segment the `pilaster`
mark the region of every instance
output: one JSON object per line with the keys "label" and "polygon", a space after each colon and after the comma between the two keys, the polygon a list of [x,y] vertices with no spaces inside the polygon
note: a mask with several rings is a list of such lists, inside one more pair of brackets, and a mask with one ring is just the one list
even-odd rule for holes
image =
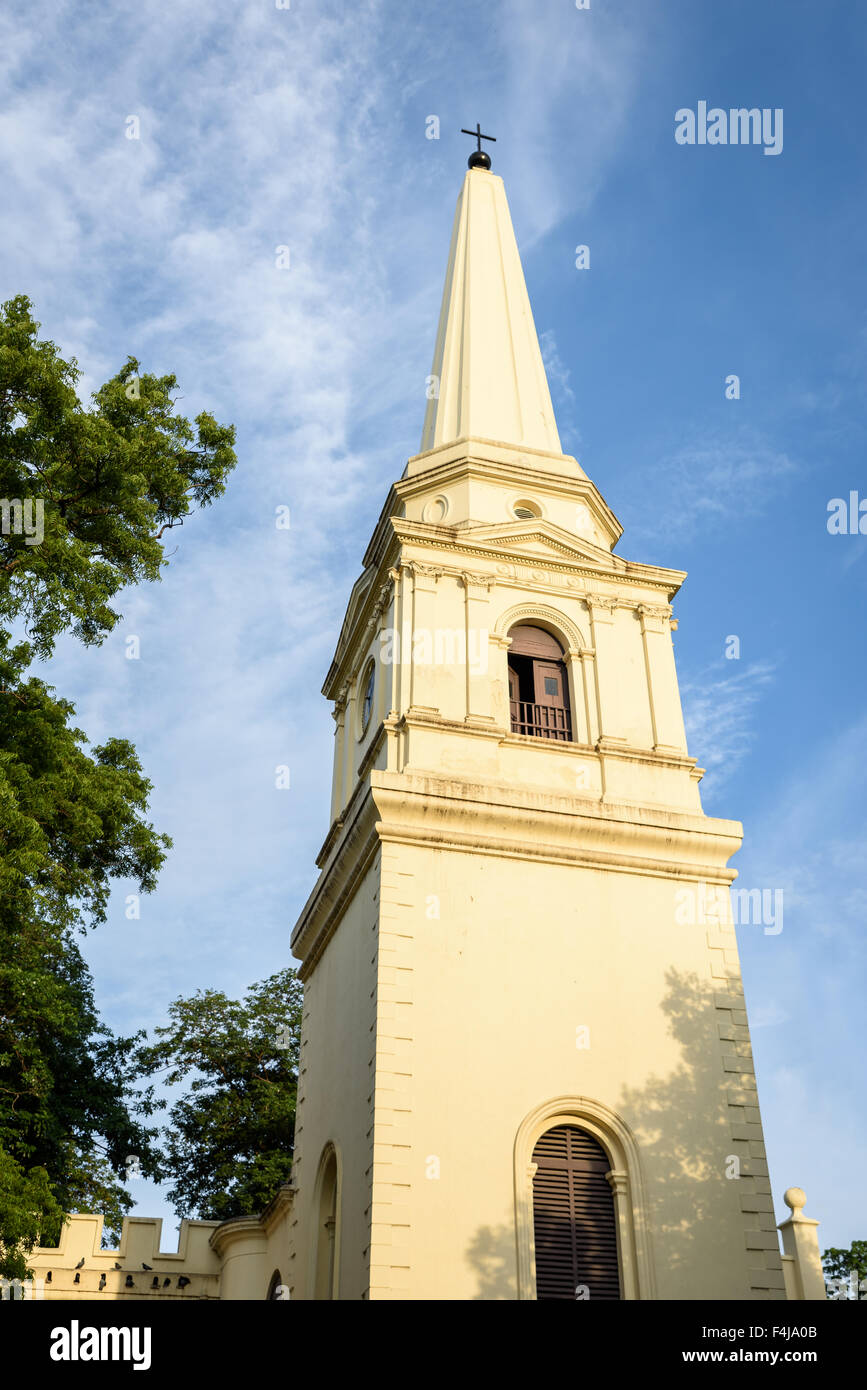
{"label": "pilaster", "polygon": [[669,625],[670,607],[641,604],[638,608],[645,662],[648,696],[653,734],[653,746],[657,751],[686,753],[686,740]]}
{"label": "pilaster", "polygon": [[490,592],[496,581],[492,575],[464,572],[461,576],[465,601],[466,724],[479,723],[489,725],[493,723],[492,684],[488,666],[490,618]]}

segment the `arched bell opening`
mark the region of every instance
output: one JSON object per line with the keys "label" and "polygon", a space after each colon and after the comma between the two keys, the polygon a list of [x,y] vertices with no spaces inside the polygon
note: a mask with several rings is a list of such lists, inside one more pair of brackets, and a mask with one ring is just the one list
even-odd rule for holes
{"label": "arched bell opening", "polygon": [[546,629],[527,624],[518,624],[509,631],[508,675],[511,732],[562,741],[572,741],[569,686],[565,652],[557,639]]}

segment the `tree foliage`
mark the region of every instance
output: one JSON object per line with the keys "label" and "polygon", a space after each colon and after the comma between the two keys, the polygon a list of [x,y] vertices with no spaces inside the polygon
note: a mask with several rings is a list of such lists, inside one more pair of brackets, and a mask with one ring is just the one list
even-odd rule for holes
{"label": "tree foliage", "polygon": [[100,642],[119,620],[109,603],[123,586],[158,578],[165,561],[162,537],[166,530],[181,524],[194,508],[208,505],[224,491],[225,481],[235,462],[233,427],[219,425],[208,412],[200,412],[193,423],[175,412],[176,377],[141,374],[138,359],[129,357],[119,372],[93,394],[91,409],[84,409],[75,390],[81,373],[74,359],[65,362],[52,342],[40,341],[28,298],[20,296],[5,303],[0,314],[0,499],[39,500],[44,506],[44,537],[33,545],[24,534],[0,535],[0,621],[23,617],[37,654],[48,655],[59,632],[71,630],[86,643]]}
{"label": "tree foliage", "polygon": [[47,1171],[42,1166],[32,1166],[26,1169],[0,1147],[0,1232],[2,1236],[2,1248],[0,1252],[0,1276],[11,1279],[25,1279],[27,1272],[27,1254],[40,1239],[47,1225],[59,1229],[63,1211],[57,1200]]}
{"label": "tree foliage", "polygon": [[250,987],[242,1001],[231,1000],[220,991],[206,990],[173,1002],[169,1009],[170,1024],[155,1031],[155,1041],[139,1050],[139,1064],[145,1076],[165,1070],[165,1080],[170,1086],[190,1081],[187,1093],[170,1105],[170,1123],[163,1131],[166,1143],[166,1162],[175,1184],[170,1195],[179,1215],[221,1220],[262,1210],[289,1178],[293,1148],[301,1017],[301,986],[293,969],[286,969]]}
{"label": "tree foliage", "polygon": [[[92,750],[72,722],[74,707],[27,671],[34,656],[48,657],[59,634],[69,630],[86,643],[101,642],[119,618],[109,604],[124,585],[158,577],[166,559],[161,535],[221,493],[234,460],[233,431],[202,412],[193,424],[175,412],[175,378],[141,375],[134,357],[83,406],[76,395],[77,364],[63,360],[54,344],[40,340],[29,302],[23,295],[4,304],[0,316],[0,624],[23,626],[29,641],[13,643],[9,631],[0,631],[0,1273],[19,1278],[33,1243],[57,1238],[61,1210],[97,1209],[106,1213],[108,1233],[115,1233],[132,1201],[123,1184],[128,1157],[135,1154],[145,1175],[159,1176],[159,1158],[152,1132],[140,1121],[153,1111],[151,1092],[136,1088],[135,1049],[141,1038],[117,1038],[98,1021],[91,978],[77,941],[82,932],[105,920],[112,884],[129,878],[150,893],[171,842],[145,818],[151,786],[129,741],[114,737]],[[42,506],[41,536],[16,528],[12,503]]]}
{"label": "tree foliage", "polygon": [[852,1296],[860,1301],[867,1300],[867,1240],[855,1240],[848,1250],[834,1247],[830,1248],[823,1253],[822,1262],[830,1297],[844,1299]]}
{"label": "tree foliage", "polygon": [[[156,833],[145,817],[150,788],[131,744],[114,738],[88,755],[84,735],[69,723],[74,710],[41,680],[25,676],[26,646],[11,647],[5,634],[0,634],[0,1147],[20,1171],[7,1191],[23,1197],[32,1181],[44,1192],[43,1175],[50,1180],[54,1201],[46,1205],[42,1239],[49,1242],[58,1235],[57,1206],[76,1211],[83,1204],[106,1212],[108,1231],[116,1231],[131,1201],[118,1178],[132,1152],[141,1158],[143,1170],[157,1174],[157,1154],[148,1130],[133,1116],[136,1109],[147,1112],[149,1099],[134,1093],[131,1055],[136,1040],[115,1038],[99,1022],[93,1000],[92,981],[75,938],[80,932],[105,918],[113,879],[134,878],[141,892],[150,892],[171,841]],[[3,1246],[13,1260],[23,1247],[5,1218],[0,1226]]]}

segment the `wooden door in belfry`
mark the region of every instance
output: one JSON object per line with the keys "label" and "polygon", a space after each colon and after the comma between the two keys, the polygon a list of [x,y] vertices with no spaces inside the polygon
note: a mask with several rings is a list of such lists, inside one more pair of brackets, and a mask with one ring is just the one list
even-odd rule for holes
{"label": "wooden door in belfry", "polygon": [[551,736],[566,739],[569,725],[564,663],[535,659],[533,663],[534,691],[534,698],[538,713],[537,717],[541,727]]}

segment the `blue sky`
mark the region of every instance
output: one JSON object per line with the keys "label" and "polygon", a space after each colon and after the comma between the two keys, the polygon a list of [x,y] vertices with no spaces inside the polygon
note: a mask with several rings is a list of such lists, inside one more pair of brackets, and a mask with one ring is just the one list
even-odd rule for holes
{"label": "blue sky", "polygon": [[[237,425],[239,465],[222,502],[184,527],[162,583],[123,596],[123,622],[99,651],[62,643],[49,674],[94,742],[111,734],[132,738],[155,785],[151,818],[176,841],[156,894],[127,922],[121,885],[110,921],[85,943],[103,1016],[119,1031],[156,1025],[175,996],[211,986],[235,993],[287,963],[289,930],[314,880],[314,858],[328,825],[333,722],[319,691],[353,579],[388,486],[418,447],[453,210],[470,144],[459,128],[482,121],[508,194],[565,450],[574,452],[625,526],[622,555],[690,571],[677,605],[676,650],[692,752],[709,771],[701,787],[706,812],[744,821],[739,884],[785,890],[785,927],[778,936],[747,925],[739,933],[775,1201],[789,1184],[804,1186],[823,1247],[865,1237],[863,1043],[865,875],[865,536],[827,533],[828,501],[867,490],[863,107],[867,14],[840,0],[735,0],[713,8],[685,0],[594,0],[585,12],[567,0],[450,0],[417,8],[391,0],[192,3],[141,0],[134,6],[7,1],[0,19],[1,297],[29,293],[46,335],[79,360],[89,392],[134,353],[148,371],[177,373],[188,415],[204,408]],[[784,147],[775,157],[754,146],[679,146],[674,137],[676,110],[708,106],[783,108]],[[161,1193],[141,1182],[139,1214],[171,1215]],[[291,790],[274,789],[274,767],[291,766]],[[274,528],[278,505],[291,507],[291,531]],[[575,269],[575,245],[590,246],[590,269]],[[740,376],[740,400],[724,398],[728,374]],[[141,660],[124,659],[129,634],[141,640]],[[427,116],[440,117],[440,140],[425,139]],[[740,659],[725,659],[728,636],[740,637]],[[276,247],[289,246],[290,269],[276,268]]]}

